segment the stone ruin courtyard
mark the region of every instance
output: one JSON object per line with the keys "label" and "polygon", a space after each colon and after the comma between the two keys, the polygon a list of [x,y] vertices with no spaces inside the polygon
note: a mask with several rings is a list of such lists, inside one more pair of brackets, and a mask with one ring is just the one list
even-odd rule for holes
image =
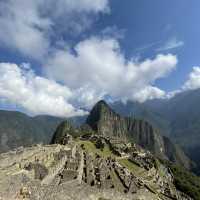
{"label": "stone ruin courtyard", "polygon": [[[117,199],[124,200],[128,199],[133,200],[191,200],[187,196],[177,191],[173,183],[173,177],[169,169],[163,165],[148,152],[145,152],[136,147],[132,147],[130,152],[125,151],[123,147],[116,146],[117,142],[104,138],[97,138],[83,139],[80,138],[69,142],[65,145],[53,144],[55,145],[41,145],[25,148],[18,148],[17,150],[2,154],[0,154],[0,200],[15,199],[51,200],[55,199],[62,200],[110,200]],[[103,149],[96,148],[95,142],[100,139],[104,145]]]}

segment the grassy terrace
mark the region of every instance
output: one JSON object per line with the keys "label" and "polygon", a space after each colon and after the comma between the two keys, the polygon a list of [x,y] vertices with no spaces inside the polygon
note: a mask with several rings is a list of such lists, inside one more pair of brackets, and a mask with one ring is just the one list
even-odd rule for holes
{"label": "grassy terrace", "polygon": [[115,187],[118,191],[123,192],[124,192],[124,187],[121,181],[118,177],[114,170],[112,168],[111,172],[111,176]]}
{"label": "grassy terrace", "polygon": [[[89,152],[94,154],[96,153],[105,158],[108,157],[112,157],[116,159],[122,166],[127,168],[129,171],[133,172],[136,176],[141,177],[145,178],[143,179],[145,180],[148,178],[146,170],[140,167],[134,163],[130,161],[126,158],[122,158],[117,156],[113,154],[108,145],[105,145],[103,149],[104,150],[97,149],[94,143],[89,141],[85,141],[77,140],[77,143],[80,145],[84,145],[85,150]],[[124,190],[124,188],[121,182],[116,174],[114,170],[111,170],[111,175],[115,188],[117,188],[118,191],[123,192]],[[146,184],[146,188],[150,191],[156,194],[157,193],[155,184],[152,183],[150,178]],[[159,169],[159,166],[158,167]]]}
{"label": "grassy terrace", "polygon": [[94,154],[96,153],[105,158],[110,156],[111,157],[115,157],[115,155],[110,151],[112,150],[110,150],[108,145],[104,145],[106,146],[102,149],[104,150],[97,149],[94,143],[93,143],[89,141],[78,141],[78,144],[83,145],[84,145],[84,148],[87,149],[85,150]]}
{"label": "grassy terrace", "polygon": [[80,141],[77,141],[79,145],[84,145],[85,150],[89,152],[94,154],[96,153],[105,158],[108,157],[112,157],[117,159],[120,164],[128,169],[133,172],[137,174],[138,172],[138,174],[143,172],[143,168],[141,171],[141,168],[132,162],[125,158],[124,159],[116,156],[116,155],[113,154],[108,145],[104,145],[106,146],[101,150],[96,148],[95,144],[89,141],[84,141],[78,140]]}
{"label": "grassy terrace", "polygon": [[133,172],[137,173],[138,171],[138,173],[141,172],[141,168],[132,162],[127,159],[119,159],[118,162],[123,166],[130,170],[132,172]]}

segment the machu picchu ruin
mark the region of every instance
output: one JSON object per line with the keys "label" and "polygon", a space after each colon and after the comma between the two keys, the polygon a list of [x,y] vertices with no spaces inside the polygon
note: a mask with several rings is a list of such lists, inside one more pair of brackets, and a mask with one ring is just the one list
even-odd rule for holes
{"label": "machu picchu ruin", "polygon": [[[177,190],[173,183],[173,175],[169,169],[163,165],[149,152],[128,144],[127,153],[120,155],[115,153],[115,145],[107,141],[107,139],[100,136],[92,136],[87,140],[82,140],[81,137],[71,140],[71,142],[65,145],[55,144],[45,146],[39,145],[28,148],[22,148],[6,153],[0,155],[0,196],[4,199],[8,198],[13,199],[90,199],[98,199],[102,198],[107,199],[159,199],[168,200],[172,199],[183,200],[190,200],[191,198]],[[105,143],[103,148],[96,148],[96,142],[102,139]]]}
{"label": "machu picchu ruin", "polygon": [[[38,145],[24,148],[22,147],[6,153],[0,154],[0,198],[3,199],[51,200],[55,199],[62,200],[156,200],[193,200],[190,196],[177,188],[175,184],[175,179],[172,171],[168,166],[164,164],[163,159],[171,162],[169,158],[163,154],[155,154],[153,149],[145,146],[146,144],[150,145],[149,141],[154,137],[153,128],[144,121],[145,127],[141,127],[141,124],[138,125],[136,120],[122,118],[111,110],[104,102],[100,102],[94,107],[85,124],[80,127],[75,127],[67,121],[62,122],[55,132],[50,145]],[[147,138],[139,139],[147,141],[144,145],[130,137],[130,133],[139,135],[146,131],[147,133]],[[161,144],[156,144],[154,140],[150,142],[156,146]],[[100,107],[103,106],[103,111]]]}

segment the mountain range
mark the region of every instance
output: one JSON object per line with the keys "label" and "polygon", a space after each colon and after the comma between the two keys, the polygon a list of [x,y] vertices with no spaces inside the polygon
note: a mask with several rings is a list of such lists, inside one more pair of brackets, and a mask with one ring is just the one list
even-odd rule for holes
{"label": "mountain range", "polygon": [[[22,144],[26,141],[36,143],[43,141],[51,144],[45,145],[39,144],[24,148],[22,147],[0,154],[0,169],[1,185],[0,190],[1,196],[11,199],[15,197],[19,199],[67,199],[74,199],[78,200],[91,198],[100,200],[107,199],[143,199],[148,200],[152,199],[175,200],[198,200],[200,196],[199,186],[199,178],[191,173],[186,169],[191,167],[192,163],[182,150],[166,136],[161,135],[161,132],[148,121],[129,116],[123,116],[118,113],[103,100],[97,103],[92,109],[86,119],[82,118],[65,119],[46,116],[29,117],[20,113],[14,113],[15,117],[9,118],[10,111],[7,114],[7,118],[3,117],[4,121],[4,129],[9,127],[8,121],[12,122],[12,128],[17,127],[21,135],[22,141],[14,145]],[[9,144],[13,136],[11,129],[7,133],[10,133],[5,144]],[[40,128],[41,139],[39,136],[36,128]],[[27,130],[33,131],[28,135],[24,136]],[[61,121],[55,130],[55,123]],[[75,126],[78,122],[82,122],[80,126]],[[49,122],[49,129],[45,128]],[[15,148],[12,146],[6,146],[10,148]]]}
{"label": "mountain range", "polygon": [[41,116],[31,117],[25,114],[20,112],[10,111],[5,111],[1,110],[0,113],[0,152],[5,152],[18,147],[21,146],[28,146],[39,143],[43,143],[45,144],[49,143],[52,136],[56,128],[63,120],[62,118],[53,117],[49,116]]}
{"label": "mountain range", "polygon": [[[200,150],[200,109],[199,105],[200,99],[200,90],[194,90],[180,93],[169,99],[162,99],[152,100],[141,103],[130,101],[123,103],[120,101],[109,104],[116,112],[123,116],[130,116],[138,119],[142,119],[148,122],[157,129],[159,129],[161,134],[170,138],[175,143],[181,146],[187,155],[199,165],[200,165],[200,160],[199,156]],[[30,117],[19,112],[4,111],[0,111],[0,151],[6,151],[21,145],[26,146],[40,142],[47,143],[49,142],[56,128],[64,119],[55,117],[45,116]],[[79,125],[83,123],[87,116],[82,117],[77,117],[69,119],[75,124]]]}
{"label": "mountain range", "polygon": [[[160,134],[159,130],[154,128],[151,124],[146,121],[137,119],[130,117],[124,117],[115,112],[105,101],[99,101],[93,108],[90,113],[85,122],[80,128],[74,128],[68,120],[62,123],[58,127],[53,137],[52,143],[59,143],[64,144],[66,139],[65,139],[67,134],[70,134],[74,136],[85,134],[93,133],[105,137],[114,138],[118,138],[119,141],[127,142],[132,142],[147,150],[148,150],[158,157],[162,159],[166,159],[190,169],[192,166],[190,161],[184,153],[179,147],[172,143],[170,139]],[[84,132],[82,127],[87,127],[87,132]]]}
{"label": "mountain range", "polygon": [[199,152],[200,154],[200,108],[199,104],[200,100],[200,89],[180,93],[176,95],[172,98],[167,100],[163,100],[161,99],[148,101],[143,103],[131,102],[130,101],[125,104],[121,102],[115,102],[111,107],[121,114],[125,116],[136,116],[140,118],[144,119],[150,122],[153,126],[158,128],[162,134],[168,137],[175,143],[181,146],[189,157],[193,160],[199,165],[200,163]]}
{"label": "mountain range", "polygon": [[[134,160],[135,163],[140,162],[142,157],[148,164],[152,164],[146,155],[152,153],[158,161],[168,168],[169,172],[173,173],[173,181],[172,181],[177,189],[187,194],[195,199],[199,199],[199,187],[198,178],[185,169],[190,169],[192,164],[182,150],[167,137],[161,135],[159,130],[155,128],[147,121],[130,117],[124,117],[116,112],[104,101],[99,101],[92,109],[85,122],[79,127],[74,126],[67,120],[61,123],[58,127],[52,139],[51,143],[65,145],[70,144],[72,137],[79,143],[84,150],[89,151],[92,155],[96,152],[95,148],[100,149],[100,154],[104,157],[108,154],[110,159],[115,160],[113,155],[108,152],[110,152],[122,158],[116,158],[127,162],[131,161],[131,153],[135,152],[134,155],[143,150],[138,159]],[[160,199],[175,199],[186,200],[187,196],[179,198],[168,195]],[[86,177],[91,177],[90,173],[92,170],[88,171],[85,167]],[[85,163],[89,162],[89,167],[93,164],[86,158]],[[162,165],[158,164],[156,168],[159,169]],[[144,167],[143,162],[139,164]],[[156,197],[152,197],[149,199],[156,199]],[[95,155],[99,158],[99,153]],[[124,169],[128,166],[130,167],[130,162]],[[125,175],[127,173],[123,173],[123,178]],[[102,180],[106,180],[102,176]],[[94,185],[92,181],[90,185]],[[88,183],[87,179],[86,183]]]}

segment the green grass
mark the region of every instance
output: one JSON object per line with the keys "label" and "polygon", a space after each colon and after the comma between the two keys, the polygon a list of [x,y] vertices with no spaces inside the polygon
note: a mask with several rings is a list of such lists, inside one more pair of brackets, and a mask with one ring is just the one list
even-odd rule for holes
{"label": "green grass", "polygon": [[165,172],[163,167],[164,167],[158,159],[156,159],[155,161],[155,165],[157,166],[155,166],[158,172],[160,177],[164,177],[166,173],[167,172]]}
{"label": "green grass", "polygon": [[175,184],[177,188],[183,192],[184,192],[193,198],[193,199],[198,200],[200,199],[200,177],[198,177],[179,166],[177,166],[173,164],[172,163],[170,167],[174,175],[175,179]]}
{"label": "green grass", "polygon": [[120,192],[123,192],[124,190],[124,188],[121,182],[118,177],[114,171],[115,170],[111,170],[111,176],[116,190]]}
{"label": "green grass", "polygon": [[191,197],[195,200],[200,200],[200,177],[199,177],[180,166],[166,161],[161,160],[161,163],[163,163],[171,169],[174,176],[174,183],[177,189],[183,192]]}
{"label": "green grass", "polygon": [[108,156],[114,157],[114,156],[111,151],[108,145],[104,145],[106,146],[102,149],[104,150],[97,149],[94,143],[93,143],[89,141],[78,141],[78,142],[80,145],[83,144],[86,151],[90,152],[91,153],[96,154],[96,153],[103,157],[110,157]]}
{"label": "green grass", "polygon": [[142,169],[139,167],[138,166],[127,159],[119,159],[118,162],[123,166],[130,170],[132,172],[138,172]]}

